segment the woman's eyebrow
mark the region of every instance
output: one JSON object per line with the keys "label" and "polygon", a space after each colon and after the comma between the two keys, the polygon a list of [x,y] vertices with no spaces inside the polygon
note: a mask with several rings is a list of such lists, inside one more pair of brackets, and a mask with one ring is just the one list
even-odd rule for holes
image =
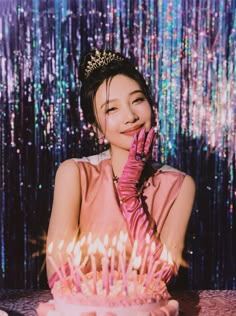
{"label": "woman's eyebrow", "polygon": [[129,93],[129,95],[132,95],[138,93],[143,93],[143,92],[140,88],[139,90],[135,90]]}

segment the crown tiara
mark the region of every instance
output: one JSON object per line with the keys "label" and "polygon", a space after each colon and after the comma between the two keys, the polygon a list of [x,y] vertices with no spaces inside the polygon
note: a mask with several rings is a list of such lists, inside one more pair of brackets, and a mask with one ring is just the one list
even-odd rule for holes
{"label": "crown tiara", "polygon": [[87,62],[87,65],[85,69],[84,74],[85,78],[87,79],[92,72],[97,69],[103,66],[107,65],[114,60],[121,61],[125,60],[124,59],[122,56],[117,54],[118,53],[104,51],[100,51],[96,50],[94,56],[91,56],[91,60]]}

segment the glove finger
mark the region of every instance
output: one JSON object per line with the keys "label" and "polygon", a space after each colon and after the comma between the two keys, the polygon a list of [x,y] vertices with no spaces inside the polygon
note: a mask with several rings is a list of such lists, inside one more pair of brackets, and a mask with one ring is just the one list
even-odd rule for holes
{"label": "glove finger", "polygon": [[136,153],[139,154],[143,154],[144,152],[144,148],[146,135],[145,128],[142,128],[137,134],[137,149]]}
{"label": "glove finger", "polygon": [[136,133],[133,137],[133,139],[129,152],[129,158],[127,159],[135,159],[137,150],[138,135]]}
{"label": "glove finger", "polygon": [[148,133],[147,137],[146,138],[145,146],[144,147],[144,151],[145,155],[147,155],[151,152],[152,148],[153,145],[156,139],[156,135],[154,129],[155,128],[151,128]]}

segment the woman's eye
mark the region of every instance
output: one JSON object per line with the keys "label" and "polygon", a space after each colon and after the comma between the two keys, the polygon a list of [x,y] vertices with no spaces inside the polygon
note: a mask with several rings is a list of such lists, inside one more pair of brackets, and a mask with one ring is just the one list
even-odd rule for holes
{"label": "woman's eye", "polygon": [[113,107],[106,109],[106,112],[104,113],[108,114],[116,109],[115,107]]}
{"label": "woman's eye", "polygon": [[144,97],[140,97],[136,99],[132,102],[135,103],[139,103],[144,101],[146,99]]}

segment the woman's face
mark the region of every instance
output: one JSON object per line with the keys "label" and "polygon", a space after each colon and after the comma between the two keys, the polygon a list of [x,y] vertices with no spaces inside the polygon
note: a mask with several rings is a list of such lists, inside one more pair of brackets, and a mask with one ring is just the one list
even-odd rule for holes
{"label": "woman's face", "polygon": [[94,101],[95,113],[99,128],[109,142],[112,149],[117,148],[129,150],[132,142],[133,136],[136,133],[143,127],[148,131],[151,127],[151,107],[140,87],[136,81],[124,75],[116,75],[107,84],[105,80],[98,89]]}

